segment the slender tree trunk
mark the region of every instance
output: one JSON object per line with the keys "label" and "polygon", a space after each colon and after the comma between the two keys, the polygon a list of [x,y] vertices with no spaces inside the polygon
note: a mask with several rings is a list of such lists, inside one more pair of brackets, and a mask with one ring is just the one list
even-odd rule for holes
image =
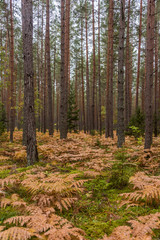
{"label": "slender tree trunk", "polygon": [[70,38],[69,33],[70,35],[70,0],[65,0],[66,4],[64,5],[66,6],[65,11],[65,73],[66,85],[67,89],[66,90],[68,89],[68,93],[66,94],[70,94],[70,71],[69,73],[70,65],[69,61],[70,57]]}
{"label": "slender tree trunk", "polygon": [[39,104],[38,109],[37,119],[38,121],[37,120],[38,125],[37,123],[38,127],[38,131],[40,131],[41,122],[41,118],[40,116],[41,112],[40,103],[40,61],[39,46],[39,0],[38,1],[38,14],[37,19],[38,17],[37,26],[37,86],[38,90],[37,88],[38,93],[37,96]]}
{"label": "slender tree trunk", "polygon": [[108,28],[108,43],[107,62],[107,79],[106,96],[106,131],[105,136],[108,137],[113,137],[113,14],[114,2],[115,1],[111,0],[109,2],[109,9]]}
{"label": "slender tree trunk", "polygon": [[12,0],[10,0],[10,6],[11,28],[11,43],[10,48],[11,46],[10,53],[10,62],[11,72],[10,81],[11,79],[10,89],[11,93],[10,94],[11,99],[10,108],[10,141],[13,142],[14,123],[15,116],[14,103],[14,35],[13,30],[14,32],[13,27],[13,13]]}
{"label": "slender tree trunk", "polygon": [[84,93],[84,80],[83,69],[84,71],[83,62],[83,15],[82,13],[81,20],[81,73],[82,89],[82,106],[83,122],[83,127],[85,134],[86,132],[86,128],[85,113],[85,108]]}
{"label": "slender tree trunk", "polygon": [[46,35],[45,37],[45,50],[44,55],[45,53],[44,64],[44,76],[43,91],[43,133],[46,133],[47,125],[47,118],[46,120],[47,114],[47,61],[46,46]]}
{"label": "slender tree trunk", "polygon": [[94,0],[92,0],[92,21],[93,37],[93,75],[92,90],[92,122],[91,120],[92,125],[91,129],[94,130],[95,130],[95,92],[96,76],[96,70],[95,55],[95,27],[94,12]]}
{"label": "slender tree trunk", "polygon": [[67,113],[68,97],[67,99],[68,93],[68,87],[67,89],[68,83],[66,78],[65,69],[66,71],[65,58],[65,0],[61,0],[61,87],[60,104],[60,138],[62,139],[66,139],[68,130],[67,127]]}
{"label": "slender tree trunk", "polygon": [[40,72],[40,79],[41,87],[40,102],[42,107],[41,108],[41,115],[40,113],[41,119],[40,121],[41,125],[41,132],[43,132],[43,128],[44,124],[43,119],[44,121],[43,113],[44,115],[43,106],[44,108],[43,104],[43,100],[44,96],[43,97],[44,91],[44,68],[43,57],[44,51],[43,47],[44,49],[43,44],[43,15],[44,9],[44,5],[42,2],[42,17],[41,32],[41,58],[40,67],[41,65]]}
{"label": "slender tree trunk", "polygon": [[129,94],[130,88],[129,90],[130,86],[130,31],[129,33],[130,29],[130,0],[128,2],[128,14],[127,31],[126,48],[126,61],[125,78],[125,127],[127,127],[129,123],[130,117],[131,117],[130,114],[131,110],[130,109],[130,98]]}
{"label": "slender tree trunk", "polygon": [[118,104],[117,102],[118,110],[118,120],[117,127],[118,143],[118,147],[122,147],[123,143],[125,142],[124,127],[124,43],[125,25],[125,0],[121,0],[120,20],[119,38],[119,42],[118,61]]}
{"label": "slender tree trunk", "polygon": [[101,109],[101,61],[100,46],[100,0],[98,0],[98,75],[99,91],[99,105],[98,103],[99,107],[98,105],[99,117],[99,130],[101,136],[102,133],[102,124]]}
{"label": "slender tree trunk", "polygon": [[24,66],[24,86],[25,90],[24,101],[24,105],[26,106],[25,110],[26,115],[24,117],[26,118],[25,123],[26,123],[27,143],[27,161],[28,165],[31,165],[38,161],[38,155],[36,141],[36,126],[35,122],[34,103],[34,83],[33,62],[33,42],[32,44],[33,38],[33,19],[32,4],[32,0],[23,0],[22,3],[22,22],[23,40],[23,44]]}
{"label": "slender tree trunk", "polygon": [[139,108],[138,107],[139,95],[139,86],[140,70],[140,65],[141,61],[140,63],[141,57],[140,58],[141,50],[141,44],[142,28],[142,0],[141,0],[140,7],[140,17],[139,32],[139,40],[138,55],[138,66],[137,75],[136,90],[136,105],[135,109]]}
{"label": "slender tree trunk", "polygon": [[46,56],[47,72],[47,77],[48,93],[48,123],[49,131],[49,135],[53,136],[53,124],[52,101],[52,82],[51,77],[50,60],[50,28],[49,30],[50,26],[49,21],[50,17],[49,10],[49,0],[46,0]]}
{"label": "slender tree trunk", "polygon": [[157,127],[158,123],[158,32],[157,27],[158,29],[157,20],[156,18],[155,31],[155,79],[154,94],[154,134],[156,138],[158,134],[158,125]]}
{"label": "slender tree trunk", "polygon": [[146,50],[147,48],[146,57],[146,78],[145,97],[145,145],[145,149],[150,149],[152,142],[152,134],[153,128],[152,124],[153,120],[152,115],[152,99],[153,79],[153,62],[154,42],[154,36],[155,20],[155,16],[154,18],[155,12],[155,0],[148,0],[147,20],[147,41]]}
{"label": "slender tree trunk", "polygon": [[54,64],[53,79],[53,91],[52,95],[53,93],[52,105],[53,119],[53,132],[54,130],[55,116],[55,90],[56,76],[56,44],[55,42],[54,53]]}
{"label": "slender tree trunk", "polygon": [[86,112],[87,120],[87,131],[88,133],[91,129],[91,123],[90,119],[91,121],[90,114],[90,91],[89,76],[89,71],[88,56],[88,19],[87,0],[85,0],[85,21],[86,37],[86,85],[87,101],[87,114]]}

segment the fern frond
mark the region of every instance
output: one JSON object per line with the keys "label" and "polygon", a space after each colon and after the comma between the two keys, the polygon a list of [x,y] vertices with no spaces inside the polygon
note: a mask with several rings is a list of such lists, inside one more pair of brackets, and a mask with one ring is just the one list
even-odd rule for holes
{"label": "fern frond", "polygon": [[152,177],[147,176],[146,174],[142,172],[139,172],[134,175],[134,176],[130,178],[130,182],[134,185],[134,189],[140,189],[131,193],[125,193],[120,195],[122,196],[129,201],[135,203],[141,203],[143,200],[146,204],[151,205],[154,203],[158,205],[159,205],[160,201],[160,178],[155,176],[150,176]]}
{"label": "fern frond", "polygon": [[11,205],[12,201],[10,199],[6,198],[2,198],[1,201],[0,207],[2,208],[6,208],[6,206]]}
{"label": "fern frond", "polygon": [[133,240],[132,236],[131,238],[131,232],[132,234],[131,228],[128,226],[120,226],[116,228],[115,228],[111,235],[108,238],[107,235],[104,236],[102,240]]}
{"label": "fern frond", "polygon": [[23,226],[28,223],[31,219],[31,217],[29,216],[15,216],[17,217],[12,217],[4,221],[4,223],[12,224],[12,223],[18,226],[18,225]]}
{"label": "fern frond", "polygon": [[59,229],[53,228],[45,233],[45,234],[43,235],[48,236],[48,240],[58,240],[56,239],[65,240],[71,240],[73,239],[82,240],[86,239],[84,237],[85,234],[83,230],[76,228],[71,228],[71,229],[66,227],[65,225],[62,229]]}
{"label": "fern frond", "polygon": [[19,184],[19,183],[18,179],[14,178],[14,176],[10,176],[4,179],[0,179],[0,185],[3,189],[5,187],[3,186],[9,185],[13,185],[11,186],[15,185]]}
{"label": "fern frond", "polygon": [[22,240],[26,240],[31,239],[32,236],[36,236],[40,239],[42,239],[42,237],[40,235],[33,233],[28,229],[26,228],[16,227],[12,227],[4,231],[0,232],[0,239],[3,240],[15,240],[19,239]]}

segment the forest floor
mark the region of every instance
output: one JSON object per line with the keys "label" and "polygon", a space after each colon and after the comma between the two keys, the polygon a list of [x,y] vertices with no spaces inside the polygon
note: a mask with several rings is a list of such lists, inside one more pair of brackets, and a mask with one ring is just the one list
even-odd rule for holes
{"label": "forest floor", "polygon": [[67,140],[60,140],[57,132],[52,138],[46,134],[37,133],[37,140],[39,156],[39,162],[33,166],[26,167],[26,152],[24,147],[22,147],[22,131],[15,131],[14,136],[14,143],[9,143],[9,137],[7,133],[0,137],[0,239],[24,240],[29,239],[70,240],[84,240],[82,239],[95,240],[99,239],[108,240],[139,240],[160,239],[160,137],[153,139],[152,149],[143,151],[144,141],[138,141],[131,137],[126,137],[126,142],[122,150],[117,148],[117,139],[107,139],[103,136],[96,135],[92,136],[83,133],[75,134],[69,134]]}

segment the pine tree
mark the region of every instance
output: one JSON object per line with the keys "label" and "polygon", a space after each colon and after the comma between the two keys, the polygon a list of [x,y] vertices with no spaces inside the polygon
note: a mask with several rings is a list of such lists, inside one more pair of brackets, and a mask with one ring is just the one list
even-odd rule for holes
{"label": "pine tree", "polygon": [[69,132],[73,132],[71,131],[77,132],[77,122],[79,119],[79,109],[77,109],[77,106],[75,96],[75,91],[72,84],[70,86],[70,92],[68,104],[68,109],[67,118],[68,128]]}

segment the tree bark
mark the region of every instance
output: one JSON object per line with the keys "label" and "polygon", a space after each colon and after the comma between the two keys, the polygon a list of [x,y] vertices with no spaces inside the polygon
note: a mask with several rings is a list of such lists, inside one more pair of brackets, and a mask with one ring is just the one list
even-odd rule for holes
{"label": "tree bark", "polygon": [[140,74],[140,70],[141,56],[140,58],[141,50],[141,44],[142,28],[142,0],[141,0],[140,7],[140,17],[139,32],[139,40],[138,55],[138,67],[137,74],[136,89],[136,105],[135,109],[139,108],[138,107],[139,95],[139,82]]}
{"label": "tree bark", "polygon": [[125,77],[125,129],[128,125],[130,120],[131,115],[131,111],[130,107],[131,109],[130,98],[130,0],[128,2],[128,14],[127,31],[126,48],[126,60]]}
{"label": "tree bark", "polygon": [[87,120],[87,131],[88,133],[91,129],[90,108],[90,91],[89,76],[89,70],[88,55],[88,17],[87,0],[85,0],[85,22],[86,38],[86,85],[87,101],[87,114],[86,112]]}
{"label": "tree bark", "polygon": [[67,127],[67,113],[68,97],[67,99],[68,93],[68,87],[67,89],[68,83],[66,78],[65,69],[66,71],[65,58],[65,0],[61,0],[61,87],[60,104],[60,138],[62,139],[66,139],[68,130]]}
{"label": "tree bark", "polygon": [[105,134],[106,138],[108,137],[112,137],[113,139],[113,14],[114,2],[115,1],[111,0],[109,2],[109,9],[108,28],[108,43],[107,62],[107,77],[106,96],[106,130]]}
{"label": "tree bark", "polygon": [[155,0],[148,0],[147,19],[147,37],[146,42],[147,40],[146,49],[147,49],[146,56],[146,78],[145,97],[145,144],[144,148],[146,149],[150,149],[152,142],[152,134],[153,128],[152,124],[153,120],[152,113],[152,100],[153,80],[153,62],[154,42],[154,38],[155,18],[154,16],[155,12]]}
{"label": "tree bark", "polygon": [[82,89],[82,106],[83,122],[83,129],[86,134],[86,127],[85,112],[85,106],[84,91],[84,77],[83,70],[84,72],[83,57],[83,15],[82,13],[81,20],[81,73]]}
{"label": "tree bark", "polygon": [[25,113],[27,115],[24,115],[25,119],[27,138],[26,136],[27,142],[27,161],[28,165],[33,165],[37,160],[38,162],[38,155],[36,141],[36,126],[35,122],[34,103],[34,83],[33,62],[33,42],[32,44],[33,38],[33,21],[32,4],[32,0],[23,0],[22,3],[22,20],[23,42],[23,46],[24,68],[24,83],[25,93],[24,97]]}
{"label": "tree bark", "polygon": [[100,6],[100,0],[98,0],[98,76],[99,92],[99,101],[98,105],[99,119],[99,131],[101,136],[102,132],[102,124],[101,109],[101,59],[100,44],[100,12],[101,14],[100,9],[101,11]]}
{"label": "tree bark", "polygon": [[[52,82],[51,77],[50,60],[50,26],[49,21],[50,17],[49,10],[49,0],[46,0],[46,57],[47,73],[47,78],[48,94],[48,121],[49,135],[53,136],[53,123],[52,100]],[[44,107],[46,107],[45,105]]]}
{"label": "tree bark", "polygon": [[12,0],[10,0],[10,14],[11,16],[10,20],[11,26],[11,41],[10,48],[11,46],[10,51],[10,65],[11,69],[10,82],[11,80],[10,89],[10,99],[11,97],[10,104],[10,141],[13,142],[14,123],[15,117],[14,100],[14,35],[13,30],[14,32],[13,25],[13,13]]}
{"label": "tree bark", "polygon": [[118,61],[118,104],[117,102],[118,110],[118,118],[117,127],[118,143],[118,147],[122,147],[124,142],[125,142],[124,127],[124,43],[125,25],[125,0],[121,0],[120,20],[119,38],[119,42]]}
{"label": "tree bark", "polygon": [[94,130],[95,130],[95,92],[96,76],[96,70],[95,55],[95,27],[94,12],[94,0],[92,0],[92,22],[93,38],[93,75],[92,90],[92,122],[91,120],[92,125],[91,129]]}

